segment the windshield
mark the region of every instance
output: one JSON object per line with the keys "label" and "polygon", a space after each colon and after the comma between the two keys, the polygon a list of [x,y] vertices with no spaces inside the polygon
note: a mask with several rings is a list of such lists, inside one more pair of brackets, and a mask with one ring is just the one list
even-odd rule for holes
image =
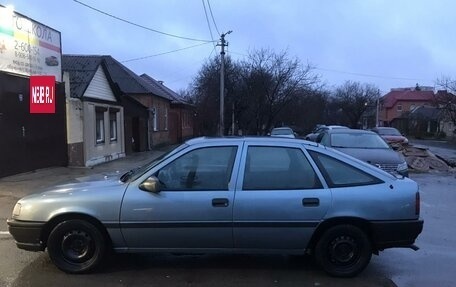
{"label": "windshield", "polygon": [[293,134],[292,130],[290,129],[273,129],[271,133],[271,135],[288,135]]}
{"label": "windshield", "polygon": [[175,154],[189,146],[185,143],[168,152],[163,154],[157,158],[156,158],[150,162],[142,166],[133,169],[127,172],[121,176],[120,180],[123,182],[131,181],[136,179],[149,170],[164,160]]}
{"label": "windshield", "polygon": [[387,129],[380,129],[378,130],[380,135],[388,135],[397,136],[401,136],[400,132],[397,129],[391,128]]}
{"label": "windshield", "polygon": [[339,133],[331,135],[331,147],[350,148],[361,148],[370,149],[368,148],[376,149],[380,148],[384,149],[388,149],[390,148],[386,142],[382,138],[376,134],[362,134],[364,133],[356,134],[348,134]]}

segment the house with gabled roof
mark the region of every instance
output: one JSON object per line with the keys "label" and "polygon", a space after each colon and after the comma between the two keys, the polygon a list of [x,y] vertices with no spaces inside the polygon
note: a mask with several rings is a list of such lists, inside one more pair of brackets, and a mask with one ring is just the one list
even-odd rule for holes
{"label": "house with gabled roof", "polygon": [[[140,77],[111,56],[103,55],[63,55],[63,71],[67,78],[68,90],[67,94],[69,119],[68,123],[69,153],[74,160],[70,162],[74,165],[90,165],[117,158],[129,153],[150,150],[154,147],[160,145],[179,142],[184,139],[193,136],[193,113],[192,106],[181,100],[178,94],[149,76]],[[120,114],[117,123],[117,129],[114,129],[111,111],[116,111],[117,107]],[[116,131],[123,141],[118,140],[119,147],[110,138]]]}
{"label": "house with gabled roof", "polygon": [[379,126],[391,126],[394,120],[400,118],[404,113],[409,112],[420,106],[433,105],[434,101],[434,90],[430,87],[420,87],[418,86],[414,88],[404,88],[390,89],[392,90],[380,99],[379,112]]}
{"label": "house with gabled roof", "polygon": [[121,102],[121,96],[116,85],[110,76],[106,61],[101,57],[73,56],[62,56],[63,79],[65,83],[65,89],[67,109],[67,123],[68,161],[70,166],[91,166],[125,156],[124,115],[124,109]]}

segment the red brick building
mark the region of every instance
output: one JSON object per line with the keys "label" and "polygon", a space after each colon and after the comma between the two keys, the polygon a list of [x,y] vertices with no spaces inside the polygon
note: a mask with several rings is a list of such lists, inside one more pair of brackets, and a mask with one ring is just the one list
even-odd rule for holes
{"label": "red brick building", "polygon": [[391,91],[385,95],[380,99],[379,116],[379,126],[391,126],[392,121],[397,118],[400,118],[405,112],[409,112],[420,106],[433,106],[435,97],[434,96],[434,92],[432,88],[400,88],[398,89],[391,89]]}

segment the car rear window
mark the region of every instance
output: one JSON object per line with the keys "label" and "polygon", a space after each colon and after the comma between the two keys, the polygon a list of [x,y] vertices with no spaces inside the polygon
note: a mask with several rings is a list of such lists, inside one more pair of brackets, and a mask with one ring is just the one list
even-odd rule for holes
{"label": "car rear window", "polygon": [[357,168],[330,156],[317,152],[313,151],[309,151],[310,155],[316,163],[323,175],[327,183],[330,188],[369,185],[383,183],[383,181]]}

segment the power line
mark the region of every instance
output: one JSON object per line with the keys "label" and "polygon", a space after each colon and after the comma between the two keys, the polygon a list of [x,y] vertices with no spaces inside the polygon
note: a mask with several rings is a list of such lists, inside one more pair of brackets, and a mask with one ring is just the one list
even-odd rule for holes
{"label": "power line", "polygon": [[242,56],[249,57],[249,55],[234,51],[230,49],[229,50],[228,52],[231,54],[241,55]]}
{"label": "power line", "polygon": [[214,46],[214,50],[213,48],[209,56],[208,55],[208,59],[210,59],[214,51],[216,50],[216,46]]}
{"label": "power line", "polygon": [[430,80],[413,78],[395,77],[390,77],[386,76],[369,74],[361,73],[350,72],[337,70],[333,69],[321,68],[316,68],[314,69],[324,71],[338,73],[342,74],[346,74],[358,76],[376,78],[386,79],[399,80],[418,81],[428,81]]}
{"label": "power line", "polygon": [[[214,47],[211,51],[211,52],[208,57],[201,60],[199,60],[190,65],[190,67],[194,66],[196,64],[201,63],[207,60],[207,59],[211,60],[210,59],[212,55],[216,49],[215,45]],[[180,77],[176,79],[167,82],[169,83],[173,83],[181,81],[190,77],[195,74],[187,74],[186,76]],[[188,71],[188,69],[185,70]]]}
{"label": "power line", "polygon": [[165,52],[164,52],[157,54],[146,56],[130,59],[122,61],[120,62],[123,63],[130,62],[134,61],[141,60],[149,58],[163,55],[184,50],[189,49],[200,46],[205,45],[211,43],[209,42],[205,42],[207,43],[202,43],[190,46],[183,48],[178,49]]}
{"label": "power line", "polygon": [[[204,0],[201,0],[203,5],[203,6],[206,20],[209,30],[212,41],[215,42],[213,36],[213,35],[210,23],[209,21],[207,12]],[[216,44],[214,42],[214,46],[215,48]]]}
{"label": "power line", "polygon": [[222,34],[219,32],[219,30],[215,21],[211,7],[209,0],[207,0],[207,2],[211,16],[213,23],[218,34],[218,35]]}
{"label": "power line", "polygon": [[205,43],[211,42],[210,40],[206,40],[187,37],[185,37],[168,33],[164,32],[144,26],[130,21],[111,14],[96,8],[77,0],[72,0],[75,2],[88,8],[98,12],[105,15],[134,26],[138,27],[157,33],[171,37],[187,40],[194,41],[203,42],[207,42]]}

